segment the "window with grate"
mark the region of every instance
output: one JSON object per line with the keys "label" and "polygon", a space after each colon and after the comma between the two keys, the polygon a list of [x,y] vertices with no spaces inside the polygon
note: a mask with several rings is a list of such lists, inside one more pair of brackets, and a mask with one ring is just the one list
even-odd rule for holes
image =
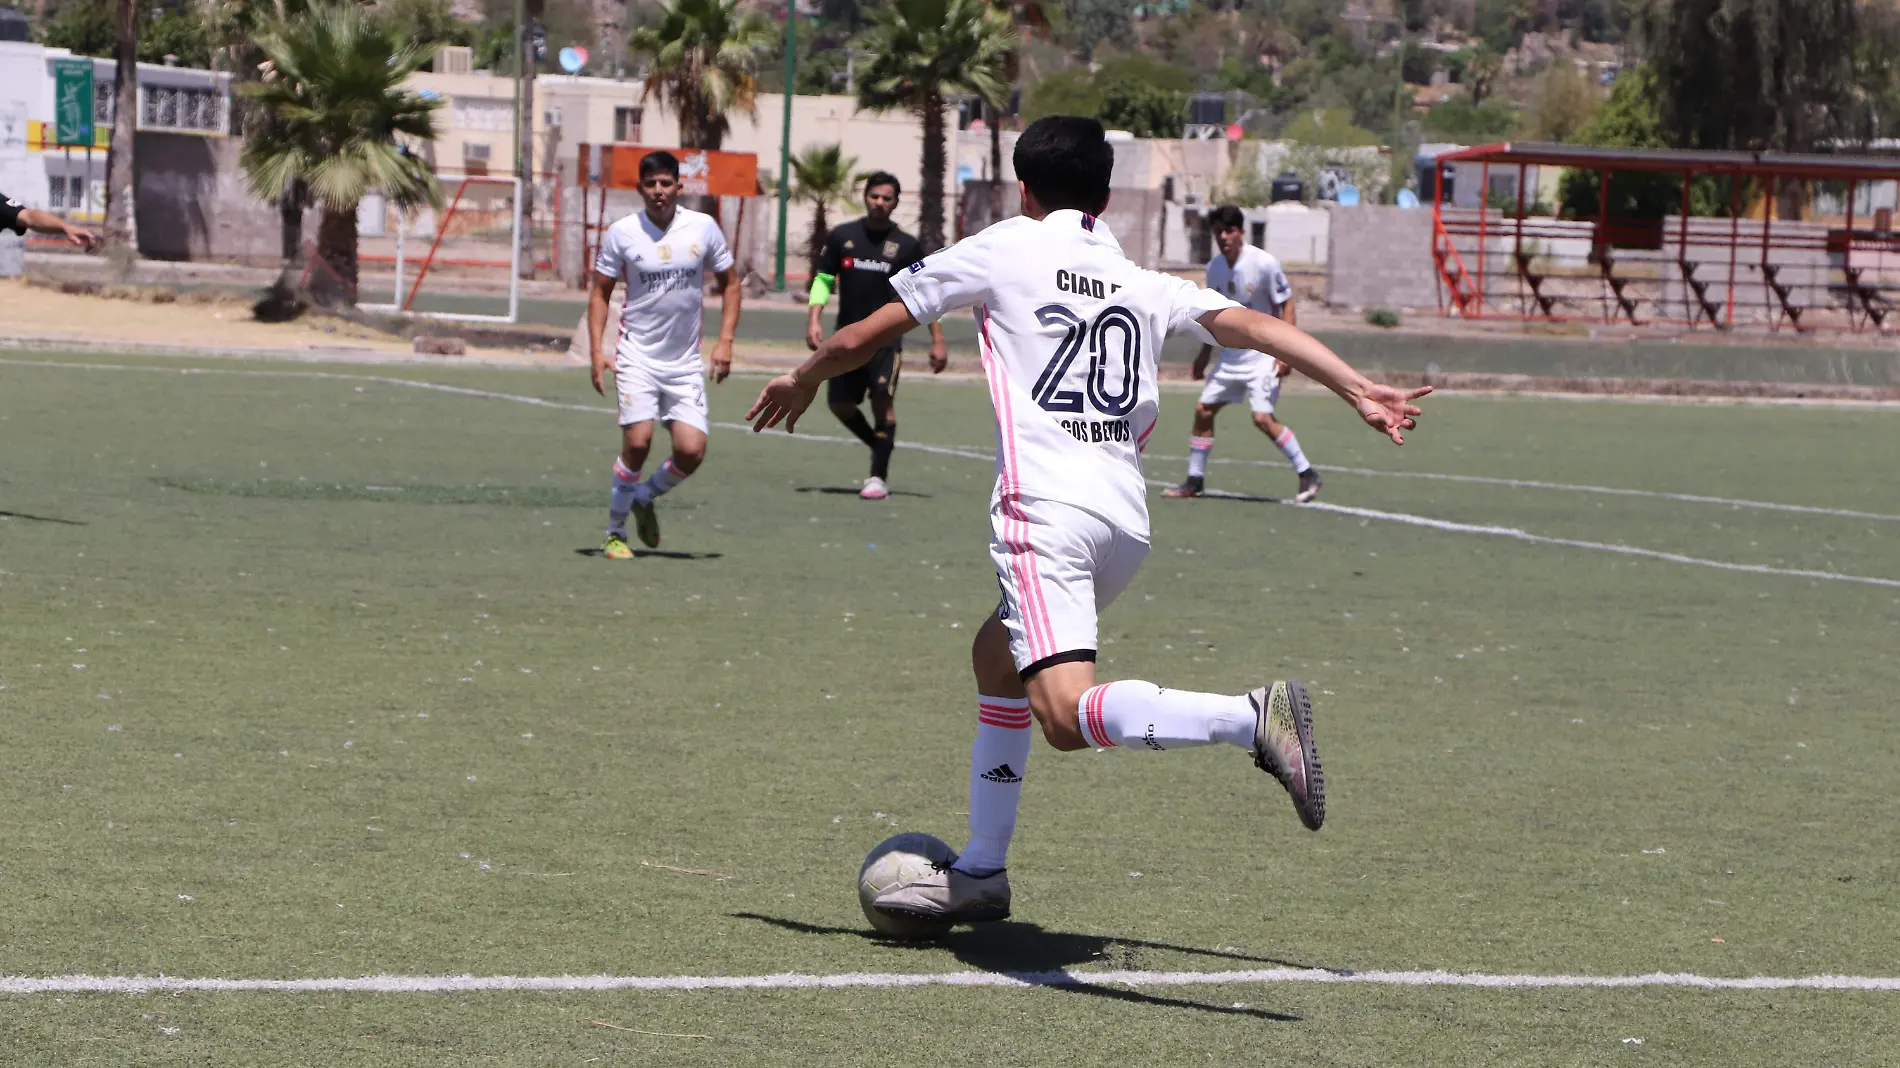
{"label": "window with grate", "polygon": [[642,137],[643,107],[616,107],[614,117],[614,140],[621,143],[638,142]]}

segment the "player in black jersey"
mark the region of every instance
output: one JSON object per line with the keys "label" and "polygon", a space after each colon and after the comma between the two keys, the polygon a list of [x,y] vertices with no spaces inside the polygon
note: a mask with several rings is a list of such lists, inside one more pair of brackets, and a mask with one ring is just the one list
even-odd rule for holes
{"label": "player in black jersey", "polygon": [[[814,351],[825,340],[820,315],[835,286],[840,299],[836,330],[858,322],[896,298],[889,282],[894,274],[921,260],[926,252],[916,238],[896,227],[891,218],[901,192],[898,179],[885,171],[868,176],[864,188],[865,217],[831,229],[810,291],[807,342]],[[828,403],[833,414],[872,450],[871,472],[860,493],[862,499],[879,500],[888,496],[887,480],[896,431],[894,400],[901,368],[901,340],[880,351],[867,365],[829,380]],[[932,322],[929,363],[933,373],[941,372],[948,362],[942,327]],[[868,393],[875,423],[867,421],[860,407]]]}

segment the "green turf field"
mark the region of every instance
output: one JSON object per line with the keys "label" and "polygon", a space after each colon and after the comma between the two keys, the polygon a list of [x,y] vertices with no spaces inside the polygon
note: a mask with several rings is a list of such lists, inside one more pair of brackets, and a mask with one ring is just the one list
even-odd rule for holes
{"label": "green turf field", "polygon": [[[1574,989],[1304,982],[1088,983],[1089,972],[1446,971],[1494,976],[1900,977],[1900,748],[1891,695],[1900,636],[1900,412],[1437,397],[1410,445],[1395,451],[1327,397],[1290,395],[1283,412],[1328,478],[1323,501],[1358,513],[1235,499],[1155,503],[1155,548],[1143,576],[1103,621],[1105,673],[1233,693],[1289,672],[1313,683],[1332,799],[1324,832],[1304,832],[1279,789],[1237,751],[1033,753],[1012,867],[1016,920],[921,949],[869,939],[851,885],[862,854],[899,828],[961,840],[972,709],[966,642],[997,596],[986,556],[987,461],[903,450],[891,501],[860,503],[861,445],[716,431],[706,469],[661,504],[666,552],[619,564],[596,559],[614,429],[579,372],[338,367],[12,353],[0,357],[0,908],[0,978],[167,976],[194,978],[869,976],[843,988],[145,993],[0,993],[0,1063],[42,1065],[1048,1065],[1891,1065],[1900,1046],[1900,990]],[[901,435],[912,443],[985,448],[992,434],[981,384],[906,376]],[[1291,491],[1293,478],[1258,434],[1226,419],[1214,484],[1256,498]],[[1150,464],[1155,478],[1178,477],[1191,394],[1169,393]],[[1080,983],[1032,988],[894,985],[902,978],[1066,970]],[[734,421],[761,381],[741,377],[713,390],[717,418]],[[1389,476],[1392,472],[1541,481],[1568,489]],[[1589,487],[1724,497],[1727,504],[1587,491]],[[400,386],[389,377],[505,396]]]}

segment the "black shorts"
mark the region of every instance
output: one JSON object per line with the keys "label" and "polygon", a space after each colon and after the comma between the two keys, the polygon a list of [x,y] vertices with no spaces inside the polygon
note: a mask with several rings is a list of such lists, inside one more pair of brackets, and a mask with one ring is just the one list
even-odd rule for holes
{"label": "black shorts", "polygon": [[828,387],[828,400],[830,404],[861,405],[867,394],[874,399],[890,400],[896,393],[901,369],[902,353],[898,348],[885,348],[878,351],[873,359],[862,367],[830,379]]}

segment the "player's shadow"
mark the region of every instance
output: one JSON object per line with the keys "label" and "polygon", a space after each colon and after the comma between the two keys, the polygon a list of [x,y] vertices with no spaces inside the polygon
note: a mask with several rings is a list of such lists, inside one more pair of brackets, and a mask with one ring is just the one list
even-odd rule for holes
{"label": "player's shadow", "polygon": [[80,526],[87,525],[86,522],[56,517],[0,509],[0,518],[19,519],[28,521],[64,525]]}
{"label": "player's shadow", "polygon": [[1038,986],[1136,1004],[1181,1008],[1285,1022],[1300,1022],[1298,1016],[1261,1009],[1183,1000],[1146,993],[1127,987],[1087,982],[1087,972],[1072,972],[1074,966],[1103,963],[1119,970],[1134,970],[1141,950],[1159,950],[1269,966],[1335,971],[1306,964],[1233,951],[1199,949],[1137,939],[1049,931],[1033,924],[1010,922],[955,929],[941,938],[914,943],[889,941],[869,930],[831,927],[741,911],[733,915],[800,934],[852,937],[891,946],[948,949],[960,962],[983,971],[1014,976]]}
{"label": "player's shadow", "polygon": [[1267,495],[1256,495],[1220,490],[1206,490],[1198,500],[1205,500],[1222,501],[1238,503],[1256,503],[1283,504],[1292,503],[1285,499]]}
{"label": "player's shadow", "polygon": [[[860,487],[830,486],[801,486],[795,488],[795,492],[845,496],[859,496]],[[910,497],[924,499],[929,499],[933,495],[914,491],[893,489],[887,491],[891,497]]]}
{"label": "player's shadow", "polygon": [[[633,548],[632,555],[635,559],[655,558],[692,561],[721,559],[723,552],[700,552],[670,551],[640,548]],[[599,547],[577,548],[576,554],[591,557],[602,557],[602,551]]]}

